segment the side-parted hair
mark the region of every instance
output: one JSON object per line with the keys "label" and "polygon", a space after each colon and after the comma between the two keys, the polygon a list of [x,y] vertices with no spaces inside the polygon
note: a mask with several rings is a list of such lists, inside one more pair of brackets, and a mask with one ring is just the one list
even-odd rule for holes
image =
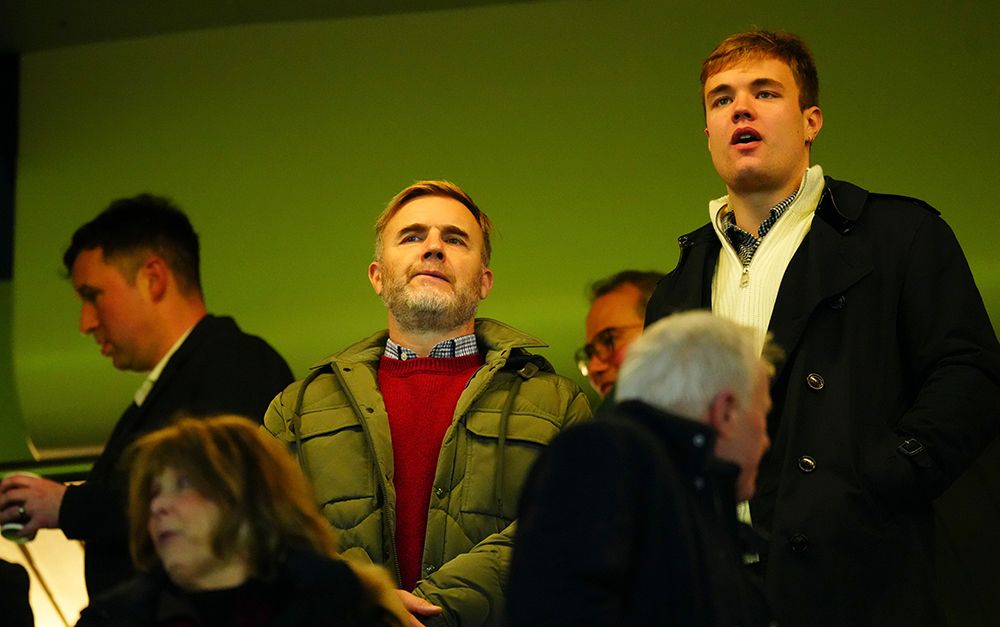
{"label": "side-parted hair", "polygon": [[707,80],[712,76],[742,62],[764,58],[772,58],[782,61],[788,65],[796,81],[799,92],[799,104],[801,111],[819,104],[819,79],[813,56],[805,42],[796,35],[784,32],[756,29],[731,35],[720,42],[703,62],[700,75],[702,103],[704,108],[704,93]]}
{"label": "side-parted hair", "polygon": [[671,315],[648,327],[638,339],[631,344],[621,368],[616,386],[616,401],[639,400],[684,418],[698,419],[707,411],[714,398],[721,392],[730,390],[742,408],[751,401],[758,365],[762,359],[767,363],[776,350],[771,346],[765,347],[765,358],[758,355],[752,330],[703,310],[694,310]]}
{"label": "side-parted hair", "polygon": [[150,194],[141,194],[133,197],[117,199],[96,217],[76,230],[69,246],[64,253],[63,260],[67,273],[72,272],[73,265],[81,251],[101,248],[104,261],[116,265],[130,283],[134,282],[137,272],[150,253],[161,257],[173,273],[182,292],[201,294],[199,239],[186,215],[167,198]]}
{"label": "side-parted hair", "polygon": [[657,284],[665,276],[663,272],[653,271],[644,271],[628,269],[598,280],[591,284],[588,291],[588,299],[590,303],[624,285],[634,285],[640,292],[640,298],[637,304],[639,317],[645,317],[645,309]]}
{"label": "side-parted hair", "polygon": [[226,558],[245,550],[252,572],[262,577],[271,577],[288,549],[302,549],[333,557],[337,555],[337,543],[331,527],[318,511],[311,488],[290,453],[277,441],[262,435],[257,424],[244,417],[230,415],[203,419],[184,418],[165,428],[143,436],[130,448],[129,519],[130,547],[134,563],[140,571],[149,572],[161,567],[161,562],[148,531],[154,479],[167,467],[185,475],[193,487],[219,507],[220,519],[212,541],[212,549],[219,558]]}
{"label": "side-parted hair", "polygon": [[388,223],[402,207],[411,201],[424,196],[439,196],[453,199],[463,204],[470,211],[477,221],[483,233],[483,250],[482,257],[484,266],[489,267],[492,252],[490,236],[493,229],[492,223],[486,214],[479,208],[468,194],[457,185],[449,181],[443,180],[423,180],[412,184],[395,195],[377,219],[375,226],[375,261],[380,260],[383,246],[383,233]]}

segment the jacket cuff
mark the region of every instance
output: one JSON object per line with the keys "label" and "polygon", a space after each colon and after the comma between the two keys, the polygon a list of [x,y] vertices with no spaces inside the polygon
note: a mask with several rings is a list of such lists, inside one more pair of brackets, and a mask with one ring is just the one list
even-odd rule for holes
{"label": "jacket cuff", "polygon": [[77,485],[68,485],[60,504],[59,517],[59,527],[67,538],[77,540],[89,539],[91,534],[88,528],[88,504],[91,491],[85,483]]}

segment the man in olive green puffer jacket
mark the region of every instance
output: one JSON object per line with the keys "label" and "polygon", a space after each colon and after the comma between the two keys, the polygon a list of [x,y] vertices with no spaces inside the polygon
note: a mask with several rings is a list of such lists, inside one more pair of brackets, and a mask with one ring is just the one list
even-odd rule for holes
{"label": "man in olive green puffer jacket", "polygon": [[491,289],[489,219],[459,187],[444,181],[421,181],[401,191],[376,222],[375,259],[369,267],[369,279],[388,309],[388,328],[322,361],[305,379],[290,386],[273,401],[265,419],[265,430],[293,447],[315,487],[317,502],[339,535],[344,557],[385,565],[396,576],[401,600],[414,617],[411,624],[480,626],[500,624],[518,497],[528,470],[542,448],[563,429],[590,416],[590,407],[579,386],[555,373],[548,361],[527,351],[544,343],[497,321],[475,318],[476,307]]}

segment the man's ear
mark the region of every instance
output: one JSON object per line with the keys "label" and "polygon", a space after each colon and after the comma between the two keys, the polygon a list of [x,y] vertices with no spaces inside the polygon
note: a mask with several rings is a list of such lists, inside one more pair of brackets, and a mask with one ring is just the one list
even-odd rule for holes
{"label": "man's ear", "polygon": [[817,106],[812,106],[803,111],[804,133],[805,133],[806,143],[811,145],[815,140],[819,133],[823,125],[823,117],[821,109]]}
{"label": "man's ear", "polygon": [[382,291],[382,279],[380,267],[378,261],[372,261],[368,268],[368,278],[376,294],[381,295]]}
{"label": "man's ear", "polygon": [[716,395],[712,400],[708,409],[708,422],[713,429],[717,434],[718,440],[728,440],[734,428],[733,422],[737,408],[736,398],[732,391],[728,390],[724,390]]}
{"label": "man's ear", "polygon": [[485,299],[493,288],[493,274],[491,269],[485,267],[480,280],[481,285],[480,288],[480,298]]}
{"label": "man's ear", "polygon": [[148,293],[154,302],[158,302],[162,300],[167,293],[169,285],[172,279],[172,273],[163,259],[155,255],[151,255],[143,264],[140,268],[137,275],[137,281],[141,281],[141,285]]}

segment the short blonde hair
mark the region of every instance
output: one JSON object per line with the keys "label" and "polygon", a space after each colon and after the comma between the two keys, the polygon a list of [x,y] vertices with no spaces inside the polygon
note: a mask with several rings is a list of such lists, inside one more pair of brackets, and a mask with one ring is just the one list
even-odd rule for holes
{"label": "short blonde hair", "polygon": [[489,266],[492,251],[490,237],[493,227],[492,223],[488,217],[476,204],[468,194],[457,185],[449,181],[443,180],[423,180],[415,183],[397,193],[378,217],[375,226],[375,259],[380,260],[383,244],[383,233],[388,223],[403,206],[417,198],[427,196],[439,196],[453,199],[463,204],[474,216],[482,231],[484,243],[482,257],[484,266]]}

